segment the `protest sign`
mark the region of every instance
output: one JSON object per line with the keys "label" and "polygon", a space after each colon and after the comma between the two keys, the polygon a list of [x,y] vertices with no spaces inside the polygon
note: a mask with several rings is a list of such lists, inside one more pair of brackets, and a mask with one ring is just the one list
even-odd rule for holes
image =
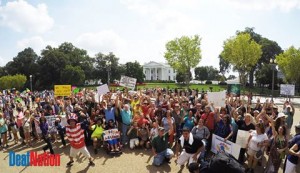
{"label": "protest sign", "polygon": [[227,93],[230,95],[234,95],[232,96],[239,97],[240,96],[240,92],[241,88],[240,84],[228,84],[227,89]]}
{"label": "protest sign", "polygon": [[120,134],[118,130],[119,129],[110,129],[112,130],[107,130],[103,131],[104,136],[103,134],[103,140],[106,141],[114,139],[116,139],[120,138]]}
{"label": "protest sign", "polygon": [[97,92],[99,96],[107,93],[110,92],[110,91],[107,84],[103,84],[105,85],[102,85],[98,87],[97,88]]}
{"label": "protest sign", "polygon": [[214,134],[213,133],[212,142],[212,146],[211,151],[216,154],[216,153],[221,152],[225,152],[232,155],[233,156],[237,159],[238,159],[240,151],[240,146],[232,142],[227,140],[228,141],[224,142],[224,138],[218,136]]}
{"label": "protest sign", "polygon": [[237,146],[238,145],[242,148],[246,148],[246,146],[248,141],[249,135],[250,137],[250,133],[249,131],[239,130],[238,130],[236,142]]}
{"label": "protest sign", "polygon": [[70,96],[71,94],[71,85],[55,85],[54,88],[54,95],[57,96]]}
{"label": "protest sign", "polygon": [[214,104],[214,106],[219,107],[221,107],[225,105],[226,93],[226,91],[223,91],[219,92],[208,92],[207,95],[209,102],[215,103]]}
{"label": "protest sign", "polygon": [[295,85],[287,84],[281,84],[280,87],[280,94],[283,95],[290,96],[294,96],[295,94]]}
{"label": "protest sign", "polygon": [[56,118],[54,117],[56,116],[53,115],[49,116],[45,116],[45,117],[47,120],[47,122],[50,130],[50,127],[54,127],[56,125],[54,123]]}
{"label": "protest sign", "polygon": [[136,83],[137,79],[126,76],[121,76],[120,82],[119,85],[122,86],[129,88],[132,90],[134,90]]}

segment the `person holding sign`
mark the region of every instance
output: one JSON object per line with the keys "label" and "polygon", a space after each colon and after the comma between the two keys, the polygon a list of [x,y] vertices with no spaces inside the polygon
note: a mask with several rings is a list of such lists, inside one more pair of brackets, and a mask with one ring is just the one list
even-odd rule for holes
{"label": "person holding sign", "polygon": [[[121,151],[120,150],[119,146],[118,145],[118,139],[114,138],[112,139],[108,139],[107,141],[109,145],[109,148],[110,146],[112,152],[116,151],[117,152]],[[117,125],[116,124],[113,120],[109,120],[105,129],[106,130],[108,130],[117,129]]]}

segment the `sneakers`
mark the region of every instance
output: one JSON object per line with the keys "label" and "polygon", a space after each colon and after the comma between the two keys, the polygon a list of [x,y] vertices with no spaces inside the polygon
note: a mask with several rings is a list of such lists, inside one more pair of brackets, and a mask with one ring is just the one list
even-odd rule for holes
{"label": "sneakers", "polygon": [[93,161],[89,161],[89,166],[95,166],[95,163]]}
{"label": "sneakers", "polygon": [[73,161],[69,161],[67,164],[67,166],[73,166],[71,165],[75,162]]}

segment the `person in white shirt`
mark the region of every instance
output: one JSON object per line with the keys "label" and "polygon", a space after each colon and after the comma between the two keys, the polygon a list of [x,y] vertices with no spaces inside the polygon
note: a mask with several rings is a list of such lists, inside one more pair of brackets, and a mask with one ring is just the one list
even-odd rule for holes
{"label": "person in white shirt", "polygon": [[265,128],[263,123],[259,123],[255,125],[256,131],[253,131],[249,137],[248,140],[247,146],[246,148],[248,149],[247,154],[249,155],[248,160],[248,168],[246,169],[246,173],[247,172],[253,173],[258,161],[261,157],[263,155],[264,147],[268,145],[268,138],[266,134],[265,133]]}

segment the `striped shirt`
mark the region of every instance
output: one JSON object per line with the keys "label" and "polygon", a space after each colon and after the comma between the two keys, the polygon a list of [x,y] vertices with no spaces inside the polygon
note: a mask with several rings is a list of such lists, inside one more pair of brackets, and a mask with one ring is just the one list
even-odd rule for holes
{"label": "striped shirt", "polygon": [[81,126],[79,122],[78,124],[77,122],[76,127],[72,128],[70,126],[66,126],[66,134],[70,143],[71,147],[76,148],[74,149],[79,149],[85,146],[84,138],[84,134],[82,128],[81,130]]}

